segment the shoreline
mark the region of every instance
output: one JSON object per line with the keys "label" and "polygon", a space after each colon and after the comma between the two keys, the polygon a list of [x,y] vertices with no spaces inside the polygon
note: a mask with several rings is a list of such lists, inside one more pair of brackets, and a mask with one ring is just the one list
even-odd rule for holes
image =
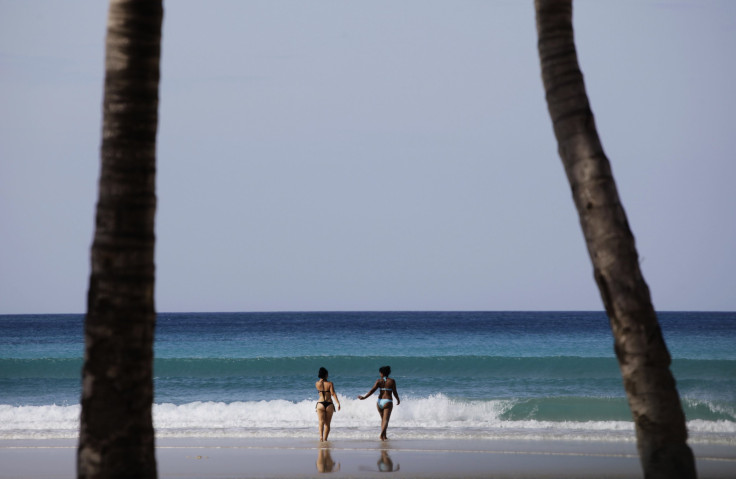
{"label": "shoreline", "polygon": [[[430,478],[535,478],[550,477],[583,478],[620,478],[643,477],[634,442],[554,440],[393,439],[384,443],[377,440],[339,439],[321,443],[316,439],[294,438],[156,438],[156,453],[159,478],[299,478],[323,476],[326,472],[333,477],[374,478],[390,473],[397,477]],[[11,440],[0,440],[0,479],[74,477],[75,470],[77,439]],[[691,444],[697,463],[698,477],[718,479],[736,477],[736,449],[726,445]]]}

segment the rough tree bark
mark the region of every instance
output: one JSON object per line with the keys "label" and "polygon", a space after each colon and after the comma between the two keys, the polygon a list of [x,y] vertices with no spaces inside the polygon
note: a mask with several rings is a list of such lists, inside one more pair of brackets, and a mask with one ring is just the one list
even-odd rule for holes
{"label": "rough tree bark", "polygon": [[156,147],[160,46],[163,9],[161,0],[110,0],[107,28],[101,162],[95,232],[91,255],[91,270],[85,326],[85,356],[83,370],[82,407],[76,472],[80,478],[101,478],[124,477],[153,478],[157,476],[152,418],[153,388],[153,345],[155,318],[154,295],[154,242]]}
{"label": "rough tree bark", "polygon": [[693,454],[687,444],[687,433],[684,415],[670,366],[670,356],[663,338],[647,285],[641,273],[634,239],[618,194],[608,159],[605,155],[597,132],[578,62],[574,41],[572,21],[572,0],[535,0],[540,62],[548,107],[558,145],[558,151],[565,168],[594,270],[594,274],[610,323],[614,339],[614,345],[636,429],[637,444],[645,478],[696,478]]}

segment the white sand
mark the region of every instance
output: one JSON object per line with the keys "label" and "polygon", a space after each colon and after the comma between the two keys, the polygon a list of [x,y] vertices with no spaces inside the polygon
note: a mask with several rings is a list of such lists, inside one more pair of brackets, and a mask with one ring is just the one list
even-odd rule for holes
{"label": "white sand", "polygon": [[[359,440],[335,440],[325,444],[306,439],[158,439],[157,456],[159,478],[300,478],[321,476],[360,478],[383,477],[388,473],[397,478],[553,478],[622,478],[643,477],[634,443],[628,442],[458,440],[411,440],[397,439],[387,442]],[[0,440],[0,478],[50,478],[75,476],[76,440]],[[700,479],[736,477],[736,451],[732,446],[695,445],[698,471]]]}

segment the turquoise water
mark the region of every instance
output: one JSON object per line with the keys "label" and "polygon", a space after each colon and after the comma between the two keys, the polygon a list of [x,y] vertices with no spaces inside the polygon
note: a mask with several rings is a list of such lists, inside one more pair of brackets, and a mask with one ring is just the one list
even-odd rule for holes
{"label": "turquoise water", "polygon": [[[327,368],[344,405],[333,426],[352,438],[375,433],[375,409],[369,402],[353,399],[371,388],[381,365],[391,365],[402,400],[392,419],[392,430],[407,437],[519,437],[556,436],[590,438],[615,436],[628,441],[633,430],[605,314],[598,312],[348,312],[340,313],[196,313],[159,315],[155,351],[155,418],[160,436],[295,436],[313,434],[316,372],[322,366]],[[45,315],[37,316],[0,316],[3,332],[0,347],[0,437],[66,437],[75,433],[83,349],[81,315]],[[703,441],[736,443],[736,313],[675,313],[660,313],[660,323],[674,361],[672,365],[693,439]]]}

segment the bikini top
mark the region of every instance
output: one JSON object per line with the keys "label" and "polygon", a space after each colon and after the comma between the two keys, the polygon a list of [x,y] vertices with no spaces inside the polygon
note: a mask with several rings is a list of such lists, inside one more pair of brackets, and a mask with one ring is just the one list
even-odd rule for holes
{"label": "bikini top", "polygon": [[[330,397],[330,392],[329,388],[326,390],[322,390],[318,389],[318,392],[323,394],[323,398],[325,399],[329,399]],[[322,385],[324,386],[325,381],[323,378],[323,383]]]}
{"label": "bikini top", "polygon": [[[387,388],[383,387],[379,389],[382,391],[392,391],[392,388]],[[384,384],[385,386],[388,379],[388,377],[387,377],[385,378],[384,379]]]}

